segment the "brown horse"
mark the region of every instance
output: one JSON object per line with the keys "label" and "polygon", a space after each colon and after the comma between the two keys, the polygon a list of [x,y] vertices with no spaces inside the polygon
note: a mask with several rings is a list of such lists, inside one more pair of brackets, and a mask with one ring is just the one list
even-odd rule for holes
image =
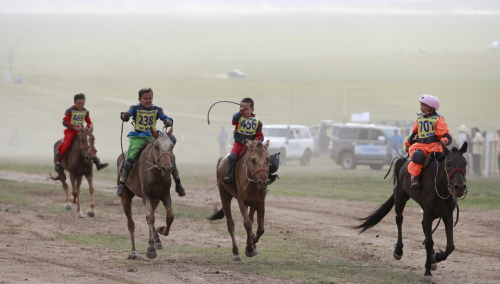
{"label": "brown horse", "polygon": [[[247,243],[244,254],[248,257],[252,257],[258,254],[256,244],[264,232],[265,199],[267,192],[270,157],[267,151],[269,144],[269,139],[264,143],[247,139],[245,142],[246,147],[246,152],[243,156],[239,158],[234,168],[234,177],[232,186],[225,185],[223,181],[226,174],[227,162],[228,154],[218,159],[216,172],[219,191],[223,208],[206,219],[211,220],[223,219],[226,216],[228,230],[231,236],[232,243],[233,261],[241,261],[234,234],[234,224],[231,211],[231,202],[234,197],[237,201],[243,218],[244,226],[247,232]],[[254,215],[257,211],[257,235],[253,233],[252,226],[254,222]]]}
{"label": "brown horse", "polygon": [[[77,203],[77,213],[78,217],[83,218],[84,216],[80,206],[80,188],[83,176],[85,176],[88,182],[91,199],[90,209],[86,212],[89,217],[95,217],[94,206],[94,197],[93,174],[93,155],[96,151],[94,145],[95,138],[92,133],[93,128],[83,128],[73,141],[71,147],[64,156],[61,162],[61,170],[57,173],[58,177],[49,176],[53,180],[61,180],[66,197],[66,209],[71,211],[72,207],[69,201],[68,187],[66,180],[65,170],[69,171],[73,197],[72,203]],[[62,142],[62,138],[54,144],[54,163],[56,163],[57,159],[55,155],[57,153],[58,147]]]}
{"label": "brown horse", "polygon": [[[158,132],[151,128],[151,130],[154,140],[148,143],[135,162],[125,182],[125,188],[121,199],[124,212],[127,218],[127,223],[132,245],[132,249],[129,255],[129,259],[137,259],[138,255],[135,245],[135,240],[134,236],[135,224],[132,217],[132,198],[136,196],[140,197],[147,211],[146,218],[149,228],[149,244],[146,255],[150,259],[157,258],[156,249],[163,249],[159,234],[168,236],[170,227],[174,219],[171,206],[171,200],[170,189],[172,180],[171,178],[174,161],[173,149],[174,145],[170,138],[172,131],[171,127],[168,133]],[[166,226],[159,227],[156,231],[154,224],[155,220],[154,213],[161,200],[166,210]],[[126,153],[118,155],[117,164],[118,173],[117,180],[118,185],[121,175],[120,171],[122,167]]]}
{"label": "brown horse", "polygon": [[[427,166],[423,168],[420,176],[421,186],[417,191],[410,190],[410,176],[407,170],[408,160],[400,157],[396,162],[394,173],[394,193],[387,201],[366,217],[357,219],[364,222],[360,225],[355,227],[363,232],[379,223],[390,211],[395,204],[396,222],[398,230],[398,240],[393,254],[396,260],[401,259],[403,252],[402,231],[403,211],[407,201],[411,198],[419,204],[423,211],[422,227],[425,237],[426,261],[424,279],[432,282],[431,270],[435,270],[438,262],[446,260],[455,248],[453,238],[453,212],[457,207],[457,222],[458,220],[458,210],[457,199],[466,195],[467,189],[465,176],[467,163],[463,155],[467,150],[467,142],[465,142],[460,149],[454,147],[451,151],[443,144],[444,156],[440,162],[437,153],[431,154],[434,156]],[[435,253],[434,248],[432,222],[439,218],[444,221],[447,240],[446,250]]]}

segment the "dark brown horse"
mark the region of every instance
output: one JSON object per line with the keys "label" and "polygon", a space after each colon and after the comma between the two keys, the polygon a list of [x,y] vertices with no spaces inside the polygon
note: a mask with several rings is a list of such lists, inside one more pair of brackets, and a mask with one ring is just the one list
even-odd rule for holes
{"label": "dark brown horse", "polygon": [[[467,142],[465,142],[460,149],[454,147],[451,151],[443,144],[444,156],[439,162],[438,154],[434,153],[432,158],[428,165],[422,169],[420,180],[421,188],[415,191],[410,190],[410,176],[407,170],[408,160],[400,157],[396,162],[394,173],[394,193],[387,201],[366,217],[357,219],[364,222],[354,228],[361,229],[361,233],[379,223],[390,211],[395,204],[396,222],[398,230],[398,240],[393,255],[397,260],[401,259],[403,252],[402,231],[403,211],[407,201],[411,198],[419,204],[423,211],[422,227],[425,237],[426,260],[424,278],[428,281],[432,281],[431,271],[437,268],[436,263],[447,259],[454,249],[453,230],[453,212],[457,207],[457,222],[458,220],[458,210],[457,199],[467,194],[466,178],[466,161],[463,155],[467,150]],[[440,218],[444,221],[447,240],[446,250],[435,253],[434,247],[432,224],[434,220]]]}
{"label": "dark brown horse", "polygon": [[[173,149],[174,145],[170,138],[172,131],[172,127],[167,134],[163,132],[158,132],[151,128],[151,130],[154,140],[148,143],[135,162],[125,182],[125,189],[121,198],[123,210],[127,218],[127,223],[132,245],[132,249],[129,255],[129,259],[137,259],[138,255],[135,245],[135,240],[134,236],[135,224],[132,217],[132,198],[136,196],[140,197],[147,211],[146,218],[149,228],[149,238],[146,256],[151,259],[156,258],[156,249],[163,249],[159,234],[168,236],[170,227],[174,219],[171,206],[171,199],[170,190],[172,179],[171,178],[174,160]],[[155,221],[155,211],[161,200],[166,210],[166,226],[159,227],[157,231],[154,225]],[[121,175],[120,171],[122,167],[126,153],[118,155],[117,164],[118,173],[117,178],[117,185]]]}
{"label": "dark brown horse", "polygon": [[[85,176],[88,182],[91,199],[90,209],[86,212],[89,217],[95,217],[94,206],[94,197],[93,174],[93,155],[95,152],[94,143],[95,139],[92,133],[92,128],[83,128],[73,141],[71,146],[61,161],[61,170],[57,173],[58,177],[49,176],[53,180],[61,180],[66,197],[66,210],[72,210],[71,203],[69,202],[68,187],[66,180],[65,170],[69,172],[72,189],[73,198],[72,203],[77,203],[77,216],[83,218],[84,216],[80,206],[80,188],[83,176]],[[54,164],[58,160],[55,156],[56,152],[57,154],[58,146],[62,143],[62,139],[57,141],[54,145]]]}
{"label": "dark brown horse", "polygon": [[[216,173],[218,186],[222,204],[222,208],[206,219],[213,220],[221,219],[226,216],[228,230],[231,236],[232,243],[233,261],[241,261],[234,234],[234,224],[231,211],[231,202],[234,197],[237,200],[243,219],[244,226],[247,232],[247,243],[244,254],[248,257],[252,257],[258,254],[256,244],[264,232],[265,199],[267,194],[268,178],[270,157],[267,151],[269,144],[269,139],[264,143],[247,139],[245,143],[247,147],[246,152],[243,156],[239,158],[234,168],[234,178],[231,186],[224,184],[223,180],[226,174],[227,162],[228,155],[223,156],[218,160]],[[257,235],[253,233],[252,226],[254,222],[254,215],[257,211]]]}

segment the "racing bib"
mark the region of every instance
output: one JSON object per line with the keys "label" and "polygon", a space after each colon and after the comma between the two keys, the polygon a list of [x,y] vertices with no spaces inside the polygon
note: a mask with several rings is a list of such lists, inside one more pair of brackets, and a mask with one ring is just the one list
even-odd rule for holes
{"label": "racing bib", "polygon": [[72,110],[71,113],[72,113],[71,116],[70,124],[77,126],[83,126],[84,124],[85,118],[87,111],[85,110],[80,110],[82,111],[76,110]]}
{"label": "racing bib", "polygon": [[435,127],[436,123],[440,116],[436,116],[428,117],[419,116],[417,119],[418,123],[418,138],[425,138],[433,136],[435,136]]}
{"label": "racing bib", "polygon": [[256,133],[257,128],[259,124],[259,120],[255,117],[251,117],[247,118],[241,117],[238,124],[238,128],[235,131],[244,135],[255,135]]}
{"label": "racing bib", "polygon": [[154,130],[156,126],[156,120],[157,110],[149,110],[151,111],[143,110],[137,110],[136,118],[135,129],[139,131],[150,131],[150,127],[153,127]]}

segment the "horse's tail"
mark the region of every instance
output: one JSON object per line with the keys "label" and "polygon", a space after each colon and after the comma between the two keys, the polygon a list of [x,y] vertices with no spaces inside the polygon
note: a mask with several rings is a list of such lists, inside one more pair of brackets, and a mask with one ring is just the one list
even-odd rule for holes
{"label": "horse's tail", "polygon": [[215,220],[223,219],[225,217],[225,213],[224,213],[223,209],[221,209],[215,212],[215,209],[213,214],[205,218],[208,220],[214,221]]}
{"label": "horse's tail", "polygon": [[49,173],[50,177],[47,177],[47,179],[50,179],[56,181],[60,180],[59,176],[54,177],[54,175],[53,177],[50,171]]}
{"label": "horse's tail", "polygon": [[362,217],[356,217],[354,218],[358,221],[362,221],[363,223],[359,225],[354,227],[356,229],[360,229],[362,230],[358,233],[360,234],[364,232],[366,230],[373,227],[381,221],[391,210],[394,205],[394,192],[385,203],[381,205],[370,214],[369,216],[361,218]]}

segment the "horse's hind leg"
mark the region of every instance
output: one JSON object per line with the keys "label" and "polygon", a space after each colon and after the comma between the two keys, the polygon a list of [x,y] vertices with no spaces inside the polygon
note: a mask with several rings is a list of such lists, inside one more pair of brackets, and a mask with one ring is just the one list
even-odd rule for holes
{"label": "horse's hind leg", "polygon": [[231,201],[233,197],[229,194],[226,192],[224,188],[222,188],[222,185],[219,185],[222,206],[225,214],[227,225],[228,231],[231,237],[232,243],[233,262],[234,261],[241,261],[241,259],[237,245],[234,233],[234,222],[232,217],[231,206]]}
{"label": "horse's hind leg", "polygon": [[395,210],[396,216],[395,218],[398,230],[398,233],[396,246],[393,252],[393,255],[396,260],[400,260],[402,258],[404,245],[402,239],[402,225],[404,217],[403,218],[403,213],[406,203],[410,197],[404,191],[400,186],[396,185],[395,189],[396,193],[394,196],[395,200]]}
{"label": "horse's hind leg", "polygon": [[89,202],[91,202],[89,210],[87,212],[87,216],[92,217],[96,216],[95,215],[94,209],[95,205],[94,200],[94,193],[95,191],[93,183],[93,176],[94,175],[90,174],[85,176],[88,182],[89,186],[89,190],[91,201]]}
{"label": "horse's hind leg", "polygon": [[131,259],[137,259],[139,256],[136,249],[135,244],[134,232],[135,230],[135,224],[133,220],[132,213],[132,206],[131,208],[133,194],[132,196],[129,192],[131,191],[124,191],[124,193],[121,198],[121,199],[123,210],[127,218],[127,226],[129,231],[131,243],[132,248],[128,258]]}

